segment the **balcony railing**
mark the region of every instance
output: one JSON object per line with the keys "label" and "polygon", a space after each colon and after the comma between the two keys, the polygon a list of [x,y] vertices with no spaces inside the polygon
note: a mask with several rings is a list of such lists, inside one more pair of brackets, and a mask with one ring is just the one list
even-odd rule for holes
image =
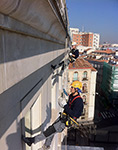
{"label": "balcony railing", "polygon": [[88,90],[82,90],[82,93],[88,93]]}
{"label": "balcony railing", "polygon": [[87,78],[83,78],[82,81],[87,81],[89,79]]}

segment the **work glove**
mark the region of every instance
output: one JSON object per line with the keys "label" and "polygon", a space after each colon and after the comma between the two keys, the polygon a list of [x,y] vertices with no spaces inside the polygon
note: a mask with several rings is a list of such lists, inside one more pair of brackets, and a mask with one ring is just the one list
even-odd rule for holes
{"label": "work glove", "polygon": [[66,99],[62,98],[64,97],[59,97],[58,99],[58,103],[61,108],[65,108],[63,107],[67,104]]}
{"label": "work glove", "polygon": [[64,93],[67,97],[68,95],[68,94],[64,88],[63,90]]}
{"label": "work glove", "polygon": [[68,54],[71,56],[72,56],[72,53]]}
{"label": "work glove", "polygon": [[65,89],[63,89],[64,97],[66,100],[67,103],[69,96]]}

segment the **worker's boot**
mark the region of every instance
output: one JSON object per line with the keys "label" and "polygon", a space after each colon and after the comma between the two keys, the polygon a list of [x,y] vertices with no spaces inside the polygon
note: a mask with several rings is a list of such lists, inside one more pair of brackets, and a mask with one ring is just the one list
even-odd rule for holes
{"label": "worker's boot", "polygon": [[30,137],[32,138],[26,137],[23,136],[22,139],[28,146],[31,146],[34,142],[34,138]]}

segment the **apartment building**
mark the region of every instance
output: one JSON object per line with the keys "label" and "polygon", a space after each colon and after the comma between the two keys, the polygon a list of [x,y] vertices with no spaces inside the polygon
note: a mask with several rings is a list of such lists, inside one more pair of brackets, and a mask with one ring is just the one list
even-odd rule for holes
{"label": "apartment building", "polygon": [[71,83],[76,80],[80,81],[81,83],[82,81],[83,88],[82,86],[82,91],[81,95],[83,99],[84,103],[84,110],[82,116],[80,118],[81,121],[86,121],[84,120],[92,121],[94,117],[95,101],[96,84],[96,76],[97,72],[96,69],[94,69],[90,63],[82,58],[78,58],[75,62],[71,64],[71,63],[69,64],[68,73],[68,91],[69,93],[69,88]]}
{"label": "apartment building", "polygon": [[87,53],[87,57],[85,52],[83,55],[83,58],[85,54],[85,56],[87,61],[89,61],[92,65],[98,72],[97,73],[97,77],[96,82],[97,80],[96,89],[97,93],[102,94],[103,89],[102,91],[101,86],[101,85],[104,79],[103,78],[103,69],[104,63],[109,63],[113,65],[114,65],[118,64],[117,61],[118,63],[117,58],[117,53],[114,51],[108,48],[105,50],[95,50],[88,54]]}
{"label": "apartment building", "polygon": [[79,34],[79,29],[77,28],[70,28],[70,36],[72,41],[73,37],[73,34]]}
{"label": "apartment building", "polygon": [[96,33],[88,32],[89,33],[83,32],[79,32],[79,29],[78,31],[76,27],[74,31],[74,28],[70,28],[70,33],[72,41],[76,42],[77,44],[77,46],[84,46],[88,47],[99,48],[99,45],[100,35]]}
{"label": "apartment building", "polygon": [[100,39],[100,35],[96,33],[94,33],[93,38],[93,47],[95,48],[99,48]]}
{"label": "apartment building", "polygon": [[96,84],[96,92],[100,94],[102,90],[101,87],[102,82],[103,78],[103,66],[105,61],[106,63],[106,60],[101,60],[93,59],[92,57],[92,59],[88,57],[88,58],[85,59],[97,70]]}
{"label": "apartment building", "polygon": [[77,34],[73,34],[73,39],[71,40],[77,43],[77,46],[80,46],[78,45],[83,46],[92,47],[93,45],[93,33],[81,33]]}
{"label": "apartment building", "polygon": [[105,63],[104,62],[103,69],[103,78],[101,86],[103,93],[103,94],[108,101],[112,104],[118,107],[118,66],[116,65]]}
{"label": "apartment building", "polygon": [[[21,139],[21,135],[32,137],[43,131],[46,128],[58,117],[59,109],[60,111],[57,101],[58,97],[62,91],[63,88],[66,88],[66,69],[62,74],[62,76],[57,76],[60,72],[60,68],[54,71],[52,70],[51,65],[52,63],[54,65],[65,59],[69,40],[67,36],[67,12],[62,15],[60,10],[64,8],[63,13],[66,9],[64,1],[52,1],[42,0],[38,1],[30,0],[31,1],[23,0],[9,0],[7,3],[6,0],[1,0],[0,3],[0,75],[1,79],[0,84],[0,150],[37,150],[43,145],[44,141],[32,145],[32,147],[27,146]],[[57,134],[53,141],[51,146],[51,150],[56,150],[61,147],[61,142],[66,133],[64,132],[58,136]]]}

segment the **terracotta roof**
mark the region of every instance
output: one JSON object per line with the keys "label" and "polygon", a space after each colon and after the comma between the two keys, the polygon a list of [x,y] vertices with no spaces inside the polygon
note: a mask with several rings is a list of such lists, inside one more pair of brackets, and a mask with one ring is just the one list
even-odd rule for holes
{"label": "terracotta roof", "polygon": [[92,49],[93,48],[89,48],[83,51],[88,51]]}
{"label": "terracotta roof", "polygon": [[106,60],[102,60],[92,59],[87,58],[85,59],[90,60],[98,62],[104,62],[108,63],[110,61]]}
{"label": "terracotta roof", "polygon": [[85,55],[83,55],[78,57],[83,58],[88,57]]}
{"label": "terracotta roof", "polygon": [[97,50],[92,53],[105,53],[107,54],[116,53],[110,49],[105,49],[107,50]]}
{"label": "terracotta roof", "polygon": [[69,64],[69,69],[91,69],[92,71],[96,71],[96,70],[89,62],[82,58],[78,58],[77,60],[76,58],[76,61],[72,63]]}
{"label": "terracotta roof", "polygon": [[79,52],[79,54],[83,54],[83,52]]}

